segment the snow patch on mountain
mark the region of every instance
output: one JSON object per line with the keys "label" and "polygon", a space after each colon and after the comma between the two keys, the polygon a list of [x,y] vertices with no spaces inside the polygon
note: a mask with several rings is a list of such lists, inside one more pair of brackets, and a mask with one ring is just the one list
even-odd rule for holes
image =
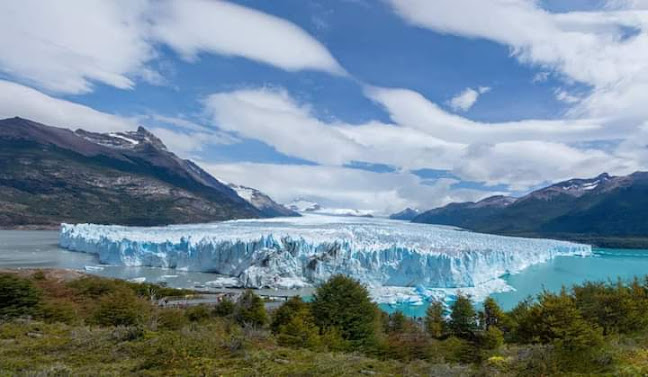
{"label": "snow patch on mountain", "polygon": [[244,186],[233,184],[229,184],[227,185],[237,193],[237,195],[249,203],[257,209],[261,211],[261,213],[268,217],[293,216],[299,216],[299,214],[288,208],[275,202],[267,195],[256,189]]}

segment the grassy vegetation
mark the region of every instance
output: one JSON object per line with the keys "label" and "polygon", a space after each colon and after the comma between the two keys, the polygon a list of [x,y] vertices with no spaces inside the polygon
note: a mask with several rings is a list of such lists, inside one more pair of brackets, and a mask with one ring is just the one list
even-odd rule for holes
{"label": "grassy vegetation", "polygon": [[402,313],[386,314],[369,301],[366,289],[348,277],[336,276],[318,289],[311,304],[294,297],[272,313],[266,313],[263,301],[249,290],[235,302],[225,300],[215,306],[198,306],[186,308],[163,308],[155,305],[158,296],[185,295],[185,291],[94,277],[84,277],[68,281],[53,278],[49,273],[37,272],[30,276],[0,273],[0,375],[65,375],[215,376],[635,376],[648,374],[648,283],[637,281],[629,285],[589,283],[555,294],[546,292],[522,303],[511,312],[503,312],[492,299],[475,309],[468,297],[460,296],[448,310],[439,303],[433,303],[422,321],[407,318]]}

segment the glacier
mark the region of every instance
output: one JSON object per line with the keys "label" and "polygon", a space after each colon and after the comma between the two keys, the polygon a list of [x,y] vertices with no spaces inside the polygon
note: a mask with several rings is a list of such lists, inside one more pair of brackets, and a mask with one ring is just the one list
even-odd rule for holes
{"label": "glacier", "polygon": [[296,288],[316,286],[335,274],[343,274],[353,277],[369,287],[379,301],[417,300],[415,296],[426,297],[434,296],[438,289],[475,289],[501,286],[500,276],[518,272],[532,265],[546,262],[560,255],[591,255],[591,246],[563,241],[508,237],[475,233],[452,227],[409,223],[383,219],[355,218],[309,215],[297,218],[282,218],[251,220],[236,220],[217,223],[146,228],[88,224],[61,224],[60,246],[68,250],[96,254],[102,264],[154,267],[216,273],[229,277],[226,284],[252,288]]}

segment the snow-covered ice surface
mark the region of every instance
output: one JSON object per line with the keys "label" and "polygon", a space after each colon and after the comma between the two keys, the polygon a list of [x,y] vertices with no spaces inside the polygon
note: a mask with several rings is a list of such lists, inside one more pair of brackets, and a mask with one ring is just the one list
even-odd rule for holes
{"label": "snow-covered ice surface", "polygon": [[516,238],[473,233],[450,227],[408,223],[389,220],[309,215],[304,217],[230,221],[218,223],[147,228],[82,224],[61,226],[60,245],[68,250],[97,254],[101,263],[131,266],[146,266],[216,273],[233,278],[212,283],[216,285],[261,288],[293,288],[313,286],[325,281],[333,274],[342,273],[353,277],[370,287],[374,298],[380,302],[417,304],[420,300],[460,289],[476,297],[508,288],[500,277],[505,274],[518,272],[529,266],[547,261],[559,255],[591,255],[591,246],[552,240]]}

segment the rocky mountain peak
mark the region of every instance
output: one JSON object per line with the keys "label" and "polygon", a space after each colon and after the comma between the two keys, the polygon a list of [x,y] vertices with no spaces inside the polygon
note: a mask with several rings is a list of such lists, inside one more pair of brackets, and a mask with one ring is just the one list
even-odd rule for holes
{"label": "rocky mountain peak", "polygon": [[124,149],[140,149],[145,146],[151,146],[162,151],[167,151],[167,149],[163,142],[156,136],[145,128],[141,126],[135,131],[100,133],[92,132],[81,129],[77,129],[74,133],[90,142],[111,148]]}

